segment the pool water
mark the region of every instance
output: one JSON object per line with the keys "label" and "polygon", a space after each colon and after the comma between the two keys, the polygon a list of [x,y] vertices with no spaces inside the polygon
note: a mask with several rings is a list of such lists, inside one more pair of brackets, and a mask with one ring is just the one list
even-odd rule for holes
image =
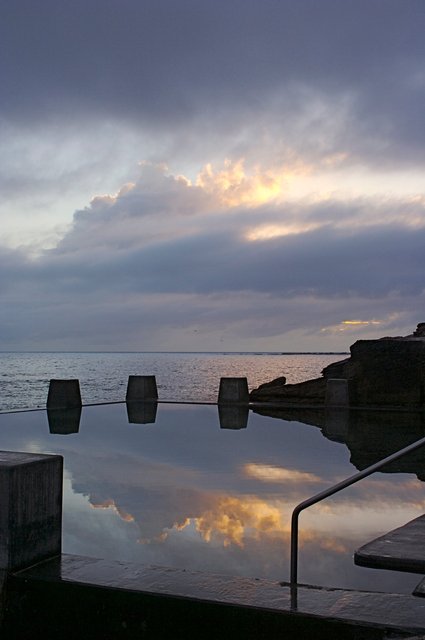
{"label": "pool water", "polygon": [[[290,521],[291,511],[297,503],[356,472],[349,449],[344,443],[325,437],[322,429],[293,419],[287,420],[250,413],[235,421],[235,416],[220,416],[216,406],[187,404],[159,403],[158,407],[140,407],[129,414],[126,403],[82,407],[82,413],[66,424],[43,410],[0,414],[0,449],[62,454],[65,463],[64,483],[63,551],[68,553],[236,575],[288,580]],[[425,502],[424,485],[414,472],[404,473],[378,473],[303,513],[300,520],[299,582],[318,585],[410,593],[421,579],[419,575],[367,569],[355,566],[352,558],[355,548],[422,514]]]}

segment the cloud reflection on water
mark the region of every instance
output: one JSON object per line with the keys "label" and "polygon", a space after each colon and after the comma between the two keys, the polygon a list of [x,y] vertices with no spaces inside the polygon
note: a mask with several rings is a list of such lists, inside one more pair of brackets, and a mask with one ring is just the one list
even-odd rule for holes
{"label": "cloud reflection on water", "polygon": [[[325,438],[319,428],[251,413],[247,430],[220,430],[216,407],[170,406],[160,404],[156,425],[128,425],[125,405],[83,408],[80,433],[67,436],[49,434],[46,413],[0,416],[2,448],[21,451],[32,450],[60,453],[65,457],[64,552],[241,575],[262,576],[283,580],[288,578],[290,512],[297,503],[354,471],[346,445]],[[300,577],[303,582],[349,587],[411,590],[419,580],[416,576],[372,573],[353,565],[351,556],[355,548],[375,537],[423,513],[424,501],[423,484],[410,474],[380,474],[305,512],[300,520]]]}

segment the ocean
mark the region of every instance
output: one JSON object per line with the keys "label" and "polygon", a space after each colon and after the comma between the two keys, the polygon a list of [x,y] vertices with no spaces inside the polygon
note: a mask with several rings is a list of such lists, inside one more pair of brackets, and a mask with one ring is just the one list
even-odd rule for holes
{"label": "ocean", "polygon": [[224,376],[247,376],[249,390],[284,374],[288,383],[295,383],[319,376],[326,365],[344,358],[347,354],[335,353],[177,353],[108,352],[104,353],[14,352],[0,352],[0,411],[45,407],[50,379],[79,379],[83,404],[124,401],[129,375],[155,375],[160,400],[192,401],[197,402],[214,402],[217,398],[220,378]]}

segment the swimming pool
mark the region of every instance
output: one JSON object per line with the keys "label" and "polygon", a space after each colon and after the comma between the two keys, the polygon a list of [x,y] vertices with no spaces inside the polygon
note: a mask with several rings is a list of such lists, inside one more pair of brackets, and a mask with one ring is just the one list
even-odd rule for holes
{"label": "swimming pool", "polygon": [[[297,503],[355,472],[349,448],[342,442],[324,436],[325,431],[296,419],[280,419],[249,412],[246,423],[242,420],[238,428],[222,428],[233,423],[219,417],[217,406],[188,404],[160,403],[157,408],[142,407],[132,416],[125,403],[84,407],[74,425],[56,421],[43,410],[0,414],[0,449],[62,454],[65,465],[63,533],[63,551],[69,553],[236,575],[288,580],[290,514]],[[424,486],[414,473],[380,473],[305,512],[300,520],[299,582],[338,587],[401,592],[411,592],[420,579],[418,575],[372,570],[354,566],[351,554],[357,547],[423,513]],[[68,433],[49,433],[61,428]]]}

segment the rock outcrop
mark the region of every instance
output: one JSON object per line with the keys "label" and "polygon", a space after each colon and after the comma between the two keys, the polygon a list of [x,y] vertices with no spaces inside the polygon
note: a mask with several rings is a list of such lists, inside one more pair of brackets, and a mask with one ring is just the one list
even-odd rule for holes
{"label": "rock outcrop", "polygon": [[425,406],[425,323],[419,323],[414,333],[405,337],[386,337],[376,340],[359,340],[350,347],[350,357],[327,366],[322,372],[322,377],[296,384],[287,385],[284,376],[254,389],[250,395],[250,400],[254,402],[283,403],[298,405],[326,405],[326,391],[329,379],[347,380],[348,406],[421,408]]}

